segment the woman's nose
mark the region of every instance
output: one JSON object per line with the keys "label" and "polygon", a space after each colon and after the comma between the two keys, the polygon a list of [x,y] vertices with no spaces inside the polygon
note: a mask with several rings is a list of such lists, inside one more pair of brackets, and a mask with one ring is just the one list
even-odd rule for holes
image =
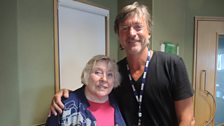
{"label": "woman's nose", "polygon": [[105,81],[107,80],[107,76],[105,72],[104,75],[103,73],[101,79]]}

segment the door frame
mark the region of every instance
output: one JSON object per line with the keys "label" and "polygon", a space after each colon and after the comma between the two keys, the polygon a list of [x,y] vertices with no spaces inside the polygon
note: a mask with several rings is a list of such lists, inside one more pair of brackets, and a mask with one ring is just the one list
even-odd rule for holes
{"label": "door frame", "polygon": [[[196,101],[195,103],[196,97],[196,90],[197,92],[196,87],[197,89],[196,81],[197,63],[197,50],[198,44],[197,46],[198,42],[198,22],[201,21],[220,21],[224,22],[224,17],[217,17],[201,16],[195,16],[194,25],[195,26],[194,31],[194,50],[193,67],[193,78],[192,76],[193,82],[193,89],[195,93],[194,98],[193,96],[194,106],[194,114],[195,116],[196,108]],[[209,94],[212,97],[215,104],[214,105],[213,115],[210,116],[210,118],[205,125],[207,124],[208,125],[213,123],[214,125],[214,120],[216,109],[216,104],[215,97],[213,97],[213,96],[209,91],[205,90],[208,96]],[[215,60],[216,64],[214,65],[217,65],[217,56],[216,57],[216,62]],[[217,51],[216,50],[216,55],[217,55]],[[216,48],[217,50],[217,47]]]}

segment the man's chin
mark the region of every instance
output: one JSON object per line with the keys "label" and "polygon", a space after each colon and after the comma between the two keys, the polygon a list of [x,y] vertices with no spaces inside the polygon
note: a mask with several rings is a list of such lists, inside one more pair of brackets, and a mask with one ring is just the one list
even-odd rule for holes
{"label": "man's chin", "polygon": [[129,48],[128,50],[128,54],[137,54],[142,52],[147,46],[148,45],[140,45],[138,46],[134,46]]}
{"label": "man's chin", "polygon": [[129,54],[133,55],[137,54],[141,52],[140,49],[134,49],[136,48],[128,50],[127,54]]}

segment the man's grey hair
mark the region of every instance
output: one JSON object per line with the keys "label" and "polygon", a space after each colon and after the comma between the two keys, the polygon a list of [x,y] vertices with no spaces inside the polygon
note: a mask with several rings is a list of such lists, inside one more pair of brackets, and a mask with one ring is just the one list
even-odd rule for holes
{"label": "man's grey hair", "polygon": [[115,33],[120,34],[118,33],[119,31],[119,24],[126,19],[126,18],[134,15],[139,15],[137,16],[141,17],[143,16],[147,25],[148,32],[151,34],[151,25],[152,23],[151,16],[146,6],[142,4],[137,3],[139,2],[133,2],[135,3],[126,6],[122,8],[122,9],[118,15],[116,17],[114,24],[114,29]]}

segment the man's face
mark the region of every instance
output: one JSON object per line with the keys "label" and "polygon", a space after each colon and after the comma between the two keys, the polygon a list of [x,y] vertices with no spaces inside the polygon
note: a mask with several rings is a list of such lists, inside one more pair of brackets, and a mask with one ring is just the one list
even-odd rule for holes
{"label": "man's face", "polygon": [[126,52],[128,54],[137,54],[141,52],[141,51],[146,48],[150,37],[149,32],[147,28],[147,24],[144,18],[145,17],[134,15],[132,16],[127,17],[124,21],[119,24],[119,30],[118,34],[119,38],[119,41],[122,47]]}

